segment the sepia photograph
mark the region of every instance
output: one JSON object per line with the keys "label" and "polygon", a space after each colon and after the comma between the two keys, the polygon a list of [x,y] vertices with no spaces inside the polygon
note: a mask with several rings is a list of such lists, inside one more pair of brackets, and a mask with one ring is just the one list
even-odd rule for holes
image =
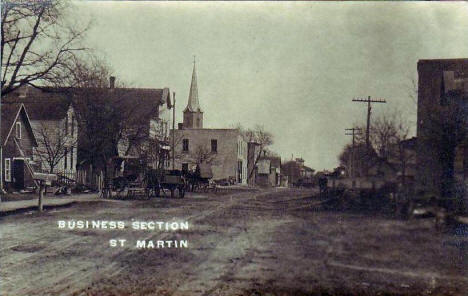
{"label": "sepia photograph", "polygon": [[468,1],[177,1],[1,0],[0,195],[0,295],[5,296],[316,296],[420,296],[468,296]]}

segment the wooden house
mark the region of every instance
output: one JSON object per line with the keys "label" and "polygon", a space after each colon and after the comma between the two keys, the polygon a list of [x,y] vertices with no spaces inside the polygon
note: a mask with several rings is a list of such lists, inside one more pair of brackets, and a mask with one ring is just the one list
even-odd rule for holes
{"label": "wooden house", "polygon": [[261,156],[257,163],[257,167],[256,174],[257,172],[256,181],[256,185],[263,186],[274,187],[280,185],[281,157],[271,156]]}
{"label": "wooden house", "polygon": [[1,122],[2,168],[2,177],[3,187],[8,191],[14,191],[21,190],[34,185],[32,169],[30,163],[33,159],[33,148],[37,147],[37,143],[28,114],[24,105],[20,103],[3,103],[1,110]]}
{"label": "wooden house", "polygon": [[23,103],[28,113],[33,131],[37,140],[38,146],[34,151],[34,158],[37,171],[50,172],[51,162],[54,166],[54,173],[59,173],[67,175],[74,175],[76,171],[78,143],[78,125],[77,118],[74,106],[72,102],[72,94],[68,88],[62,88],[46,87],[42,89],[36,89],[28,86],[24,86],[2,99],[6,103]]}

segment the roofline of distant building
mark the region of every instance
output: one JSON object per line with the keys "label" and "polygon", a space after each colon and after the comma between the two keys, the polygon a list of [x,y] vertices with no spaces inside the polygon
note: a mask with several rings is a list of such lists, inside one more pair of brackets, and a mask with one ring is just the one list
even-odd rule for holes
{"label": "roofline of distant building", "polygon": [[449,59],[422,59],[418,60],[418,64],[420,62],[432,62],[449,61],[459,61],[468,60],[468,58],[453,58]]}
{"label": "roofline of distant building", "polygon": [[27,85],[21,87],[28,87],[38,89],[43,91],[46,92],[49,90],[73,90],[80,89],[78,90],[88,89],[92,89],[111,90],[113,89],[118,90],[160,90],[169,89],[169,87],[155,88],[141,87],[113,87],[115,88],[107,87],[87,87],[67,86],[39,86],[35,87]]}
{"label": "roofline of distant building", "polygon": [[191,131],[191,130],[195,131],[206,130],[211,130],[228,131],[238,131],[238,129],[236,128],[186,128],[178,129],[176,128],[175,130]]}
{"label": "roofline of distant building", "polygon": [[425,69],[433,71],[435,67],[440,69],[438,70],[445,70],[446,67],[451,68],[456,65],[468,65],[468,58],[456,58],[452,59],[422,59],[418,60],[417,64],[417,68],[418,70]]}

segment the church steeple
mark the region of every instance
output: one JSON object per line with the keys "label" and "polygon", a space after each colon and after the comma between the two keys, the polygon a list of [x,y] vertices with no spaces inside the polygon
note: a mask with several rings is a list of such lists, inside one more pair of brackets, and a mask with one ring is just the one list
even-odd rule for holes
{"label": "church steeple", "polygon": [[198,89],[197,83],[196,68],[196,63],[194,58],[193,66],[193,70],[191,84],[188,100],[188,102],[187,106],[184,111],[197,112],[202,112],[202,111],[199,104]]}
{"label": "church steeple", "polygon": [[190,90],[187,105],[183,112],[184,112],[184,116],[183,123],[184,128],[203,128],[203,112],[200,107],[198,93],[197,79],[196,72],[196,62],[194,57],[192,77]]}

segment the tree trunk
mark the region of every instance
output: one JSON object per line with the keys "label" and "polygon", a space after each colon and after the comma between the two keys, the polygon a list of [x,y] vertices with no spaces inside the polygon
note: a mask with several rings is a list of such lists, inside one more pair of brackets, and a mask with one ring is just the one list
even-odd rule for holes
{"label": "tree trunk", "polygon": [[[254,170],[255,172],[255,167],[257,164],[263,150],[263,148],[261,148],[257,156],[255,157],[253,167],[252,167],[251,171],[250,171],[248,176],[248,180],[252,177]],[[255,156],[255,154],[253,155]]]}
{"label": "tree trunk", "polygon": [[105,161],[104,174],[103,198],[110,198],[112,194],[111,191],[109,171],[109,167],[111,163],[112,160],[107,160]]}

